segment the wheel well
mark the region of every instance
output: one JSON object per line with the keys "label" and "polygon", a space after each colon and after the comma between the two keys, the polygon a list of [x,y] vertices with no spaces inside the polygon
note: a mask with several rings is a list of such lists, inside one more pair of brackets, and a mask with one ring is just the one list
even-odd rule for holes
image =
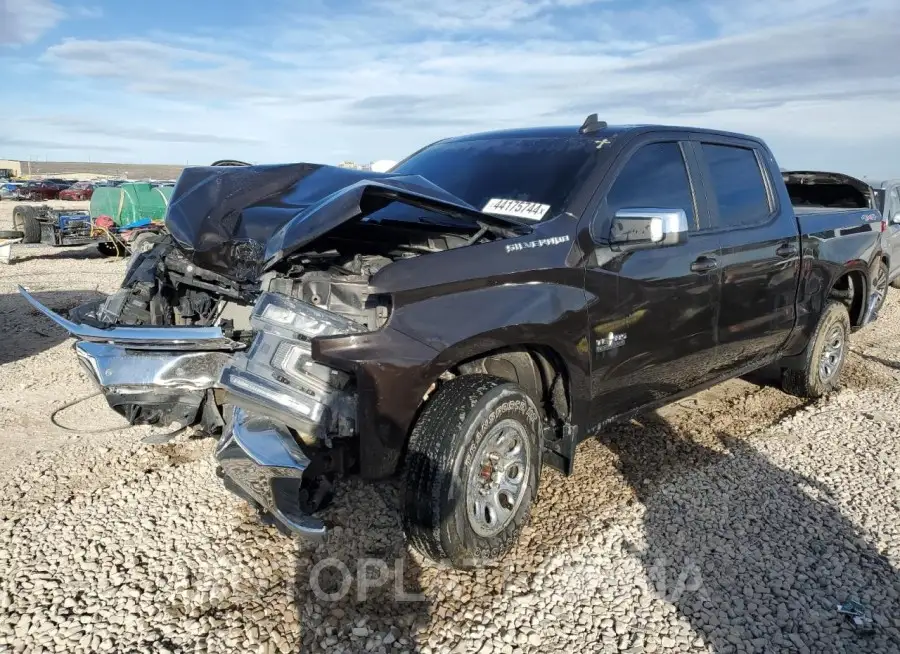
{"label": "wheel well", "polygon": [[543,409],[552,426],[560,425],[568,420],[570,411],[570,402],[569,381],[562,358],[551,348],[534,345],[524,345],[490,351],[459,363],[452,372],[459,374],[483,373],[506,379],[520,385],[535,401]]}
{"label": "wheel well", "polygon": [[829,294],[829,298],[841,301],[848,309],[851,325],[858,326],[862,323],[865,314],[867,290],[867,280],[862,272],[853,270],[846,273],[837,279],[833,285]]}

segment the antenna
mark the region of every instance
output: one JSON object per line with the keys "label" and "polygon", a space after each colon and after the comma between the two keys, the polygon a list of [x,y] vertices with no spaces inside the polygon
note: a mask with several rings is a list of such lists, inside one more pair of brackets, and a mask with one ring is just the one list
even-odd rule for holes
{"label": "antenna", "polygon": [[604,121],[598,121],[598,113],[592,113],[586,119],[578,131],[582,134],[587,134],[595,132],[607,127],[607,123]]}

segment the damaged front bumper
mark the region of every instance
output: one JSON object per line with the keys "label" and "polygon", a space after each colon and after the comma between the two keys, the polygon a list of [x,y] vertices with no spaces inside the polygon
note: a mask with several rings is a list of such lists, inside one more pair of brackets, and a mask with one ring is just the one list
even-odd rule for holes
{"label": "damaged front bumper", "polygon": [[122,415],[132,424],[164,425],[175,422],[185,425],[194,423],[209,392],[215,387],[221,370],[228,362],[231,354],[217,351],[173,352],[150,350],[130,350],[121,346],[79,341],[74,348],[81,364],[101,389],[110,407]]}
{"label": "damaged front bumper", "polygon": [[210,395],[217,386],[220,373],[234,352],[242,348],[243,344],[228,338],[219,327],[147,327],[121,326],[105,329],[73,322],[48,309],[23,288],[19,287],[20,294],[35,308],[80,341],[74,345],[79,361],[103,393],[109,405],[133,424],[165,425],[176,422],[185,425],[194,424],[201,414],[207,427],[221,427],[223,423],[215,401]]}
{"label": "damaged front bumper", "polygon": [[309,338],[360,332],[364,327],[339,315],[277,293],[263,293],[251,313],[250,323],[256,334],[249,349],[235,355],[222,370],[219,383],[225,391],[225,401],[234,407],[234,414],[216,455],[226,487],[272,517],[286,531],[314,539],[324,537],[325,525],[311,514],[321,508],[330,497],[333,476],[353,468],[356,456],[355,449],[357,398],[354,380],[350,374],[321,364],[312,359]]}
{"label": "damaged front bumper", "polygon": [[275,421],[249,413],[236,407],[216,451],[216,456],[226,488],[247,501],[258,509],[267,512],[286,530],[312,540],[320,540],[326,536],[326,528],[323,521],[310,515],[301,508],[302,498],[310,497],[311,479],[304,477],[310,474],[312,462],[300,448],[290,431]]}

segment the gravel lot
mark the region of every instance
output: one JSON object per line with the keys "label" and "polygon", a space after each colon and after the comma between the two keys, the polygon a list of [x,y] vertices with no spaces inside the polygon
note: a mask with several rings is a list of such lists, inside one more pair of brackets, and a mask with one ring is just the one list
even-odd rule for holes
{"label": "gravel lot", "polygon": [[[843,390],[817,403],[802,403],[761,382],[733,381],[631,423],[620,425],[582,445],[573,478],[545,470],[539,503],[518,547],[500,567],[472,574],[442,569],[406,553],[396,514],[396,485],[346,484],[327,517],[337,527],[317,549],[260,524],[242,503],[224,492],[214,474],[211,440],[182,435],[166,445],[144,444],[148,429],[128,428],[96,397],[58,412],[57,421],[77,433],[51,425],[48,413],[94,391],[70,352],[71,342],[15,295],[16,284],[24,284],[55,309],[66,309],[118,287],[124,262],[98,257],[94,248],[58,249],[21,247],[14,265],[0,267],[0,548],[0,652],[557,652],[900,652],[900,341],[900,293],[893,290],[879,323],[856,334]],[[875,632],[862,634],[836,612],[836,603],[855,598],[870,610]],[[9,229],[12,202],[1,202],[0,229]]]}

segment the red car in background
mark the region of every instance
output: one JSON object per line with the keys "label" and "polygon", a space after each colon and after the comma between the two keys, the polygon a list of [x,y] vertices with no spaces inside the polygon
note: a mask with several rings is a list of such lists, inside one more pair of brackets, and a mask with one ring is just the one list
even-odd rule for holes
{"label": "red car in background", "polygon": [[73,185],[63,190],[59,194],[59,200],[87,200],[91,199],[95,186],[89,182],[78,182]]}
{"label": "red car in background", "polygon": [[17,195],[17,199],[24,200],[46,200],[57,199],[61,191],[68,187],[65,184],[48,180],[28,182],[18,188]]}

